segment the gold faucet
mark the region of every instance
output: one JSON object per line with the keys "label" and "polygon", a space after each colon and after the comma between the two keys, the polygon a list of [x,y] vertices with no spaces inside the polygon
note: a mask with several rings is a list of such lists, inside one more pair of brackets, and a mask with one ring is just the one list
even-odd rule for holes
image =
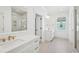
{"label": "gold faucet", "polygon": [[12,40],[14,40],[16,36],[8,36],[8,40],[14,39]]}
{"label": "gold faucet", "polygon": [[6,41],[3,37],[2,41],[5,42]]}
{"label": "gold faucet", "polygon": [[2,36],[0,36],[0,40],[3,42],[6,42],[8,40],[15,40],[15,37],[17,36],[8,35],[10,36],[6,35],[8,36],[4,35]]}

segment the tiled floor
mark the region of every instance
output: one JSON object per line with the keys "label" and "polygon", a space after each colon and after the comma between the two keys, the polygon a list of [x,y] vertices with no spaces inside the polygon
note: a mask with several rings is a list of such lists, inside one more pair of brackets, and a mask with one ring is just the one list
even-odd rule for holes
{"label": "tiled floor", "polygon": [[40,51],[38,52],[43,53],[72,53],[75,52],[73,53],[78,52],[76,50],[72,48],[72,46],[68,40],[66,39],[62,39],[56,38],[51,42],[44,42],[40,44]]}

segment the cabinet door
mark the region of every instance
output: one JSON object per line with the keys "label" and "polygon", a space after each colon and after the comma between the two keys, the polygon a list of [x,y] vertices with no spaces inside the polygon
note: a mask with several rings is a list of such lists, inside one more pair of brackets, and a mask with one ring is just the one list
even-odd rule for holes
{"label": "cabinet door", "polygon": [[24,48],[22,52],[23,53],[33,53],[33,46],[34,45],[30,44]]}
{"label": "cabinet door", "polygon": [[31,41],[29,42],[24,44],[10,51],[7,52],[9,53],[32,53],[33,51],[33,41]]}
{"label": "cabinet door", "polygon": [[4,32],[4,18],[3,14],[0,14],[0,33],[3,32]]}
{"label": "cabinet door", "polygon": [[34,39],[33,46],[33,52],[35,53],[39,52],[39,46],[40,38],[38,37]]}

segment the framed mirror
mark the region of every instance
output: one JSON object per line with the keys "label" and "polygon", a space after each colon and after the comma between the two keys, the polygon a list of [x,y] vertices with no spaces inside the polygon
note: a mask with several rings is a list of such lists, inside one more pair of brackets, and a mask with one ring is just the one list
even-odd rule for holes
{"label": "framed mirror", "polygon": [[13,7],[11,8],[12,12],[11,10],[12,15],[11,13],[12,21],[12,32],[19,31],[23,31],[27,29],[27,15],[26,11],[24,11],[21,9],[17,7]]}

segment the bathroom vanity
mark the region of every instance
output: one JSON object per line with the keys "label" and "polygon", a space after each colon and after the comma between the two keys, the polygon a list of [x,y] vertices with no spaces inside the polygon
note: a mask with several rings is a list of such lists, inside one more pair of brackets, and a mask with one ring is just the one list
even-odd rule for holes
{"label": "bathroom vanity", "polygon": [[[13,7],[7,6],[9,7],[0,7],[0,23],[1,21],[0,26],[0,53],[25,53],[30,52],[31,53],[40,51],[39,50],[39,45],[40,37],[39,36],[35,36],[34,32],[30,30],[33,28],[34,27],[32,27],[28,24],[28,25],[27,27],[27,23],[29,23],[30,22],[26,22],[28,21],[26,20],[30,18],[31,20],[30,15],[30,13],[29,8],[27,8],[19,6],[11,6]],[[30,31],[30,35],[29,33]],[[12,39],[9,39],[10,38]]]}
{"label": "bathroom vanity", "polygon": [[30,53],[39,52],[39,37],[37,36],[30,36],[32,35],[28,36],[16,37],[16,40],[6,42],[2,44],[0,44],[0,53]]}

